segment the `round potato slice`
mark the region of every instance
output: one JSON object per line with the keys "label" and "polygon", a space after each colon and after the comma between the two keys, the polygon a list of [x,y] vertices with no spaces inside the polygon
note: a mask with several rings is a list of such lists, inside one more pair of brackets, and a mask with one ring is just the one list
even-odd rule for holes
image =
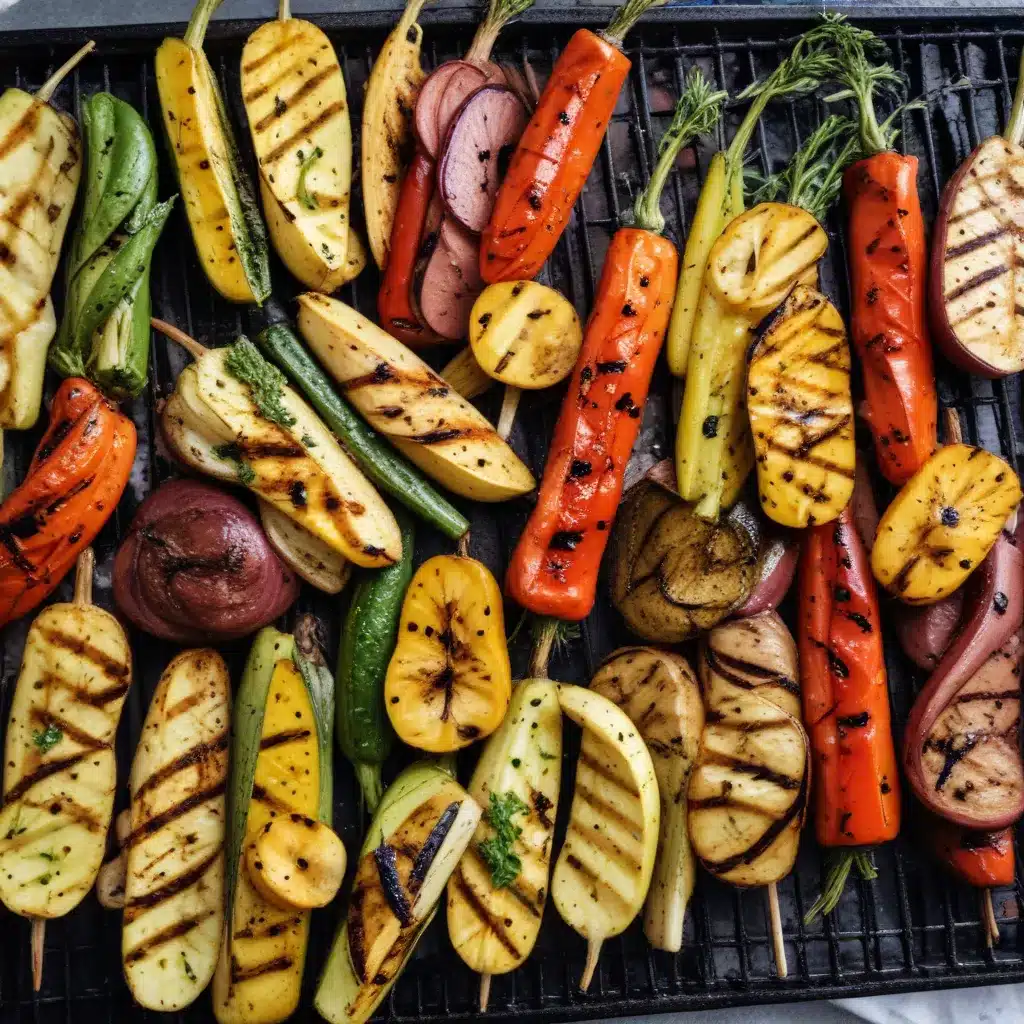
{"label": "round potato slice", "polygon": [[504,383],[526,389],[546,388],[563,380],[571,373],[582,345],[582,330],[576,310],[566,298],[553,289],[533,281],[495,283],[484,290],[474,304],[471,316],[469,341],[475,358],[486,374]]}
{"label": "round potato slice", "polygon": [[908,604],[923,605],[934,603],[958,589],[989,552],[1022,495],[1019,479],[1009,465],[993,453],[963,443],[942,446],[903,487],[881,518],[870,558],[875,578],[892,594]]}
{"label": "round potato slice", "polygon": [[268,901],[281,908],[306,910],[326,906],[339,891],[346,867],[346,854],[342,841],[328,825],[298,813],[279,817],[267,823],[245,851],[245,866],[249,878],[258,892]]}

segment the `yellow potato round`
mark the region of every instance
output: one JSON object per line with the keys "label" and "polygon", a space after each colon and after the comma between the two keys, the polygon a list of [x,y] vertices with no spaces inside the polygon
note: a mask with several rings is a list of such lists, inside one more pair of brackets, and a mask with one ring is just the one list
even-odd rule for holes
{"label": "yellow potato round", "polygon": [[936,602],[956,590],[987,555],[1022,495],[1018,477],[1004,460],[985,450],[962,443],[941,447],[903,487],[880,519],[871,558],[874,575],[889,592],[907,604],[922,605]]}
{"label": "yellow potato round", "polygon": [[475,302],[471,315],[469,341],[474,356],[485,373],[503,383],[526,389],[539,389],[551,386],[565,379],[572,371],[582,345],[582,329],[575,309],[567,299],[555,290],[533,281],[496,283],[486,288]]}

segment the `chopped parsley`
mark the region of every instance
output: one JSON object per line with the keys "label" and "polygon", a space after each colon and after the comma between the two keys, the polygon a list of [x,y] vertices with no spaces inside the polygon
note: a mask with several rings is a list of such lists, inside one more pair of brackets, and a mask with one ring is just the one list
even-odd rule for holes
{"label": "chopped parsley", "polygon": [[49,723],[44,731],[34,731],[32,735],[32,741],[42,754],[48,753],[64,737],[62,732],[54,723]]}
{"label": "chopped parsley", "polygon": [[230,348],[225,361],[226,370],[236,378],[249,386],[252,398],[261,416],[285,429],[295,425],[295,417],[290,414],[281,402],[285,380],[282,373],[263,358],[253,343],[242,335]]}
{"label": "chopped parsley", "polygon": [[488,807],[483,817],[494,830],[494,835],[479,843],[478,852],[491,872],[492,885],[496,888],[505,888],[515,880],[522,868],[521,860],[513,851],[513,845],[522,833],[522,828],[512,822],[513,815],[528,812],[529,808],[514,792],[506,792],[503,796],[491,792]]}
{"label": "chopped parsley", "polygon": [[316,198],[307,190],[306,179],[307,175],[312,167],[323,155],[322,149],[318,146],[312,150],[308,156],[304,156],[303,151],[299,150],[297,154],[300,163],[300,167],[297,184],[297,197],[304,207],[310,210],[317,209],[319,204]]}
{"label": "chopped parsley", "polygon": [[181,951],[181,955],[182,959],[184,972],[188,980],[194,983],[197,981],[197,977],[184,951]]}

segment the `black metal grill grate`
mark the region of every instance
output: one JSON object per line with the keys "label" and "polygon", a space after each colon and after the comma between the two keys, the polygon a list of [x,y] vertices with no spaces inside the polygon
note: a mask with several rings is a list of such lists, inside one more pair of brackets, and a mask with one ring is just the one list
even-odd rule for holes
{"label": "black metal grill grate", "polygon": [[[685,948],[677,957],[649,951],[638,924],[606,945],[590,994],[574,989],[583,963],[584,946],[550,907],[536,948],[525,968],[494,981],[490,1015],[564,1019],[904,990],[1024,979],[1023,884],[993,894],[1003,942],[989,949],[981,932],[976,893],[948,881],[915,842],[909,808],[903,838],[877,852],[878,881],[852,883],[836,915],[805,928],[801,917],[819,889],[821,854],[808,832],[794,874],[779,886],[791,977],[775,978],[764,893],[740,892],[701,875],[688,919]],[[550,266],[551,280],[586,312],[610,236],[650,167],[652,154],[687,69],[695,63],[733,94],[778,61],[781,40],[804,25],[782,22],[688,20],[682,11],[663,11],[630,38],[634,68],[587,189]],[[930,22],[878,23],[915,95],[927,95],[927,109],[903,114],[901,146],[922,158],[919,180],[926,219],[934,216],[939,188],[974,145],[1006,123],[1023,34],[978,18],[952,26]],[[72,914],[48,928],[43,993],[31,992],[27,924],[5,912],[0,915],[0,1021],[139,1021],[119,971],[119,916],[102,912],[91,896]],[[202,275],[179,207],[158,250],[153,279],[154,312],[209,343],[230,341],[243,327],[242,313],[217,298]],[[449,948],[442,921],[433,925],[389,1001],[395,1019],[437,1021],[475,1012],[476,981]],[[129,408],[139,430],[139,457],[131,483],[116,515],[98,540],[98,601],[110,605],[109,573],[117,538],[143,497],[171,471],[156,442],[154,409],[188,358],[159,340],[154,343],[150,395]],[[58,105],[74,110],[80,96],[105,87],[133,103],[160,129],[151,55],[156,37],[113,32],[56,98]],[[968,438],[1022,463],[1019,380],[994,383],[968,378],[940,364],[940,400],[960,411]],[[777,170],[824,114],[820,100],[807,99],[771,107],[755,137],[754,165]],[[370,62],[385,34],[385,14],[356,23],[339,15],[330,28],[346,74],[355,125]],[[127,703],[117,752],[124,779],[150,695],[173,648],[135,633],[136,683]],[[626,637],[614,612],[599,602],[578,643],[555,661],[553,677],[585,682],[601,658]],[[53,45],[80,41],[69,33],[60,39],[0,38],[1,84],[36,88],[55,65]],[[475,509],[472,552],[500,572],[529,510],[525,503]],[[507,31],[499,44],[500,57],[530,60],[542,79],[571,31],[568,14],[554,27],[533,21]],[[674,238],[682,239],[705,168],[721,138],[688,152],[663,203]],[[542,466],[560,396],[542,393],[525,401],[512,442],[535,470]],[[208,49],[241,129],[236,66],[242,42],[253,25],[220,25]],[[670,381],[661,369],[645,417],[640,446],[655,454],[671,451]],[[351,773],[339,762],[336,821],[350,851],[358,848],[360,827]],[[330,910],[316,915],[300,1020],[315,1019],[310,996],[335,921]],[[892,645],[888,656],[896,729],[902,730],[918,678]],[[0,709],[6,721],[27,625],[23,620],[4,631]],[[840,215],[833,213],[822,285],[845,306],[847,301]],[[431,65],[463,51],[472,32],[467,24],[429,25],[426,58]],[[22,477],[40,430],[24,438],[8,437],[7,490]],[[372,316],[377,280],[370,269],[342,296]],[[306,592],[302,607],[322,616],[337,644],[338,602]],[[443,542],[423,529],[419,545],[423,556],[443,549]],[[182,1020],[210,1020],[207,995]],[[291,295],[295,284],[277,267],[278,295]],[[514,667],[524,668],[526,647],[520,640],[513,651]],[[739,116],[731,108],[722,135],[729,138]],[[245,649],[228,652],[233,671],[240,667]]]}

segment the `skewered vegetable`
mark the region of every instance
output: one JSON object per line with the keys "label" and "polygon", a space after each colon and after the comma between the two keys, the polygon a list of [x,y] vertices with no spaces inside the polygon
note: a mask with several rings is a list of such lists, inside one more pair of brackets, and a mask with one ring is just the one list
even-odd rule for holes
{"label": "skewered vegetable", "polygon": [[309,817],[294,814],[269,820],[253,841],[245,848],[244,861],[247,877],[261,897],[281,909],[309,910],[327,905],[338,894],[345,871],[346,859],[344,846],[335,832],[326,825]]}
{"label": "skewered vegetable", "polygon": [[797,285],[763,328],[750,353],[747,381],[747,406],[756,459],[758,485],[762,509],[772,519],[786,527],[806,527],[833,521],[845,508],[853,492],[855,455],[853,407],[850,386],[850,353],[841,316],[825,296],[808,286]]}
{"label": "skewered vegetable", "polygon": [[534,477],[478,410],[457,394],[421,359],[351,307],[316,293],[307,293],[299,297],[299,327],[305,339],[330,374],[342,385],[346,396],[372,427],[388,437],[400,452],[455,493],[480,501],[500,501],[529,492],[534,486]]}
{"label": "skewered vegetable", "polygon": [[358,275],[365,265],[366,254],[351,225],[350,211],[352,144],[346,88],[340,64],[327,36],[317,25],[290,16],[288,0],[281,0],[277,19],[264,23],[249,36],[241,56],[241,89],[259,172],[260,193],[270,237],[278,254],[292,274],[308,288],[330,293]]}
{"label": "skewered vegetable", "polygon": [[6,255],[0,263],[0,293],[5,297],[0,316],[0,429],[27,429],[35,425],[40,410],[47,351],[57,326],[49,293],[81,174],[81,142],[77,126],[71,115],[59,113],[49,102],[65,76],[95,47],[90,41],[69,59],[32,95],[17,88],[8,88],[0,97],[0,135],[5,140],[0,158],[0,248]]}
{"label": "skewered vegetable", "polygon": [[780,881],[793,867],[806,810],[810,767],[808,738],[801,725],[796,646],[781,619],[773,612],[716,626],[701,645],[700,676],[707,720],[689,786],[690,838],[695,852],[707,870],[724,881],[743,886],[762,886]]}
{"label": "skewered vegetable", "polygon": [[467,346],[459,351],[445,366],[440,373],[445,382],[464,398],[471,400],[485,393],[494,384],[494,379],[484,372],[473,353],[472,347]]}
{"label": "skewered vegetable", "polygon": [[624,932],[642,907],[649,891],[657,850],[660,824],[658,785],[650,753],[630,719],[610,699],[583,687],[558,684],[558,698],[562,712],[583,729],[566,838],[555,866],[550,892],[561,917],[587,941],[587,957],[579,989],[586,991],[593,976],[604,940]]}
{"label": "skewered vegetable", "polygon": [[492,574],[482,563],[468,557],[440,555],[423,562],[410,582],[402,607],[396,647],[388,668],[384,689],[385,705],[396,733],[406,744],[434,753],[451,752],[492,734],[505,716],[511,693],[511,672],[505,634],[501,593]]}
{"label": "skewered vegetable", "polygon": [[406,769],[386,791],[361,849],[346,916],[337,933],[315,994],[315,1008],[330,1024],[364,1024],[387,995],[435,911],[449,877],[470,842],[480,818],[480,808],[441,766],[421,762]]}
{"label": "skewered vegetable", "polygon": [[198,0],[183,39],[166,38],[156,52],[155,70],[165,128],[199,262],[213,287],[226,299],[240,303],[265,301],[271,289],[266,235],[249,179],[242,167],[227,110],[214,73],[202,47],[210,19],[222,0]]}
{"label": "skewered vegetable", "polygon": [[702,285],[712,248],[730,221],[744,212],[744,169],[747,150],[761,115],[773,99],[811,92],[834,70],[834,58],[811,31],[798,39],[791,52],[763,82],[755,82],[741,93],[736,99],[752,101],[727,151],[713,156],[701,190],[693,221],[689,227],[673,311],[666,342],[666,353],[669,369],[677,377],[684,377],[688,370],[690,348],[701,299]]}
{"label": "skewered vegetable", "polygon": [[136,428],[85,379],[65,379],[54,396],[49,427],[41,439],[23,481],[0,506],[0,626],[34,609],[54,591],[82,551],[89,546],[113,513],[129,479],[136,448]]}
{"label": "skewered vegetable", "polygon": [[823,894],[807,914],[807,918],[832,911],[838,902],[851,866],[856,865],[863,878],[875,875],[864,849],[896,838],[900,827],[900,800],[878,600],[866,550],[854,526],[851,508],[847,505],[835,523],[815,526],[805,533],[801,557],[799,651],[801,694],[814,767],[815,824],[818,843],[827,849],[841,851],[831,857]]}
{"label": "skewered vegetable", "polygon": [[160,320],[153,325],[187,347],[197,360],[182,371],[162,413],[162,429],[170,448],[188,466],[220,480],[241,483],[336,552],[357,565],[371,567],[391,564],[401,556],[400,535],[393,514],[312,410],[243,335],[231,346],[207,350]]}
{"label": "skewered vegetable", "polygon": [[419,90],[425,78],[420,61],[423,33],[417,19],[427,0],[408,0],[398,24],[388,36],[371,70],[366,89],[362,114],[361,177],[364,210],[370,249],[377,267],[382,271],[389,261],[390,241],[402,182],[412,155],[414,146],[412,116]]}
{"label": "skewered vegetable", "polygon": [[158,488],[139,506],[115,559],[113,575],[115,602],[122,613],[139,628],[154,635],[181,643],[215,642],[249,635],[281,615],[298,597],[299,584],[274,553],[254,516],[242,503],[213,486],[195,481],[172,480]]}
{"label": "skewered vegetable", "polygon": [[642,638],[664,643],[682,642],[715,625],[748,599],[758,578],[758,547],[755,520],[741,507],[717,524],[704,521],[675,492],[649,478],[638,483],[628,494],[614,532],[610,597],[632,631]]}
{"label": "skewered vegetable", "polygon": [[82,216],[73,238],[64,314],[57,340],[50,352],[50,363],[63,377],[91,377],[111,396],[122,398],[137,396],[145,386],[149,361],[151,309],[149,279],[152,254],[174,202],[157,203],[157,164],[155,147],[145,121],[130,105],[105,92],[83,101],[81,113],[87,158],[85,196]]}
{"label": "skewered vegetable", "polygon": [[309,912],[283,909],[263,898],[244,869],[245,851],[273,819],[295,815],[331,823],[333,684],[330,674],[321,672],[297,651],[295,638],[268,627],[255,638],[236,697],[231,759],[232,772],[228,794],[228,836],[226,854],[228,923],[213,983],[213,1010],[218,1023],[272,1024],[290,1017],[298,1003],[309,930]]}
{"label": "skewered vegetable", "polygon": [[661,829],[654,871],[644,913],[644,932],[653,947],[675,953],[681,949],[685,911],[694,887],[695,864],[688,833],[687,789],[704,725],[704,712],[698,682],[686,660],[681,655],[652,648],[626,647],[612,654],[597,671],[590,688],[611,700],[629,716],[651,754],[661,799]]}
{"label": "skewered vegetable", "polygon": [[456,952],[471,969],[481,974],[480,1010],[486,1011],[491,975],[508,973],[522,964],[531,952],[538,936],[546,901],[561,773],[562,725],[556,684],[547,677],[547,664],[559,625],[547,619],[539,629],[529,670],[531,678],[516,682],[506,718],[485,746],[470,783],[469,793],[485,811],[471,843],[448,883],[447,916],[449,935]]}
{"label": "skewered vegetable", "polygon": [[376,813],[383,791],[381,767],[392,749],[394,734],[385,709],[384,680],[395,648],[398,623],[403,601],[413,573],[414,528],[406,514],[397,513],[402,535],[402,557],[395,565],[362,576],[356,585],[342,630],[336,677],[336,729],[339,746],[354,767],[363,798],[371,814]]}
{"label": "skewered vegetable", "polygon": [[586,28],[577,31],[560,55],[525,131],[521,134],[485,230],[480,249],[480,273],[485,282],[526,280],[536,276],[568,224],[569,216],[594,163],[632,64],[623,52],[625,36],[646,10],[664,0],[628,0],[616,11],[606,29],[598,35]]}
{"label": "skewered vegetable", "polygon": [[313,360],[285,321],[282,314],[257,335],[257,341],[264,354],[295,382],[356,463],[375,486],[391,495],[421,518],[453,540],[458,540],[469,527],[468,520],[442,496],[418,470],[411,466],[335,393],[325,374]]}
{"label": "skewered vegetable", "polygon": [[622,494],[624,470],[640,428],[640,419],[671,308],[678,263],[675,247],[660,235],[665,223],[659,209],[661,192],[681,146],[715,125],[723,93],[713,93],[699,70],[692,73],[661,144],[657,162],[646,190],[636,199],[634,227],[617,230],[608,249],[582,349],[555,429],[537,504],[513,554],[506,578],[506,590],[519,604],[533,612],[573,620],[584,618],[593,607],[599,565]]}
{"label": "skewered vegetable", "polygon": [[34,989],[41,988],[44,921],[68,914],[89,893],[101,865],[116,787],[114,741],[123,704],[132,680],[131,650],[123,629],[112,614],[92,604],[93,552],[88,546],[79,554],[73,602],[54,604],[43,610],[30,627],[8,721],[4,753],[3,803],[0,812],[0,899],[11,912],[33,919],[32,953]]}
{"label": "skewered vegetable", "polygon": [[1011,887],[1015,881],[1015,863],[1012,827],[993,832],[978,832],[953,825],[940,818],[932,817],[928,821],[925,831],[929,845],[939,861],[961,880],[970,885],[981,888]]}
{"label": "skewered vegetable", "polygon": [[133,763],[130,780],[131,802],[124,848],[126,852],[122,955],[125,977],[136,1001],[145,1008],[167,1012],[185,1009],[206,988],[216,968],[224,921],[224,886],[225,798],[230,728],[230,677],[223,659],[214,650],[202,649],[180,652],[166,667],[151,700]]}
{"label": "skewered vegetable", "polygon": [[996,541],[1009,516],[1021,499],[1021,488],[1015,473],[1002,459],[986,450],[963,444],[943,445],[908,481],[882,515],[871,555],[871,566],[877,580],[896,597],[909,604],[932,604],[958,588],[973,570],[980,565]]}

